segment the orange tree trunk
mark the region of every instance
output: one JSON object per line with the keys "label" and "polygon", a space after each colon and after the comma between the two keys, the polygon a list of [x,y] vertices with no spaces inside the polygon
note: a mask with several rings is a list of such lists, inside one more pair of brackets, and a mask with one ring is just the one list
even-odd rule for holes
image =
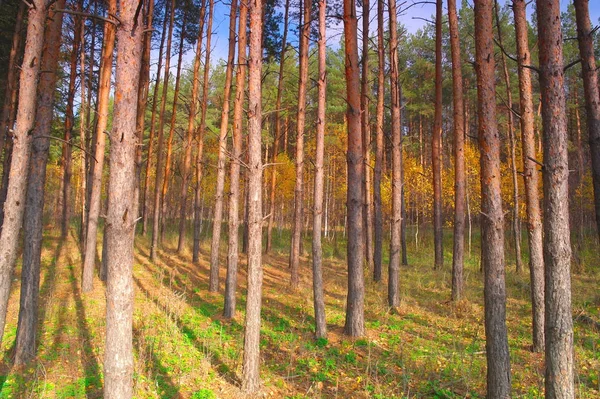
{"label": "orange tree trunk", "polygon": [[487,367],[487,389],[489,398],[505,398],[510,397],[511,384],[508,342],[506,324],[506,304],[503,215],[500,180],[500,138],[497,125],[496,108],[494,49],[493,36],[493,0],[481,0],[475,3],[475,28],[478,114],[481,176],[481,193],[482,265],[484,272],[484,295]]}

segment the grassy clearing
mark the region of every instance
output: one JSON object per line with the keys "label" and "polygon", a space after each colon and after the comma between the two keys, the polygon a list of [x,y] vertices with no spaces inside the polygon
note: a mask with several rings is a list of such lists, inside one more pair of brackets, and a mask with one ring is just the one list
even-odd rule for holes
{"label": "grassy clearing", "polygon": [[[432,270],[433,254],[430,233],[420,234],[427,239],[416,247],[413,239],[409,239],[409,265],[401,270],[402,303],[398,314],[390,314],[387,309],[385,284],[374,284],[367,272],[366,336],[355,340],[342,336],[346,283],[343,237],[338,233],[337,242],[326,241],[324,269],[329,340],[314,340],[310,263],[308,256],[303,258],[300,290],[292,293],[288,288],[287,247],[289,231],[275,232],[274,253],[264,257],[263,323],[261,336],[263,396],[277,398],[442,398],[485,397],[485,344],[481,274],[479,270],[477,236],[467,263],[467,300],[457,304],[450,303],[451,235],[446,233],[446,267],[439,271]],[[135,296],[134,332],[135,366],[135,398],[238,398],[243,341],[244,294],[238,296],[238,315],[234,321],[221,318],[222,296],[208,293],[208,240],[203,244],[201,264],[193,266],[190,253],[175,254],[176,238],[169,235],[155,265],[148,261],[148,238],[137,238],[134,272]],[[54,233],[48,233],[44,247],[40,318],[39,357],[28,369],[11,369],[10,360],[16,329],[18,298],[18,281],[12,294],[0,368],[0,398],[98,398],[102,396],[105,291],[102,283],[96,280],[93,292],[84,296],[80,291],[81,262],[79,249],[72,238],[61,244]],[[540,398],[543,392],[543,355],[530,353],[530,314],[528,273],[517,275],[509,255],[507,270],[509,343],[511,350],[514,397]],[[577,392],[579,398],[597,398],[600,394],[600,334],[578,317],[575,326]],[[600,276],[598,251],[583,250],[585,271],[573,277],[574,314],[600,320],[600,295],[597,289]],[[243,292],[246,284],[245,267],[243,263],[239,281]],[[309,252],[310,243],[305,240],[305,252]],[[222,266],[225,262],[225,248],[223,244]]]}

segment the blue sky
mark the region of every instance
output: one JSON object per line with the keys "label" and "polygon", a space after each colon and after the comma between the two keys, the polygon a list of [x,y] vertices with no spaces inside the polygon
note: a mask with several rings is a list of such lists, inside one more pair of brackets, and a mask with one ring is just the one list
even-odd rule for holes
{"label": "blue sky", "polygon": [[[215,1],[215,12],[213,24],[213,31],[214,35],[212,41],[213,52],[212,58],[214,64],[217,60],[226,58],[228,49],[229,1],[225,3],[221,0]],[[399,17],[399,22],[403,24],[409,32],[414,32],[423,26],[426,22],[418,18],[423,18],[430,19],[435,12],[435,6],[432,4],[425,4],[412,7]],[[597,24],[600,17],[600,0],[590,0],[589,5],[592,25]],[[338,45],[342,28],[341,24],[331,28],[328,33],[328,44],[334,47]],[[566,9],[568,4],[573,0],[561,0],[561,8]],[[288,36],[288,40],[295,44],[296,39],[291,31]],[[376,2],[371,0],[372,6],[372,16],[374,16],[376,9]],[[186,60],[193,59],[193,51],[186,53]],[[292,20],[289,25],[292,29],[296,27],[298,21]],[[444,13],[448,12],[446,0],[444,0]],[[375,25],[376,21],[373,17],[373,24],[372,33],[376,30]],[[500,4],[504,4],[508,0],[499,0]],[[529,5],[528,9],[533,11],[533,6]],[[474,0],[468,0],[472,5]],[[403,1],[398,0],[398,5]]]}

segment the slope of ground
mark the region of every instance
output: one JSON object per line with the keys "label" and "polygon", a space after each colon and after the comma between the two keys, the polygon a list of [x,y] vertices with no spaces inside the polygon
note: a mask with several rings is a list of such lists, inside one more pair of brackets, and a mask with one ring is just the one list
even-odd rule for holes
{"label": "slope of ground", "polygon": [[[346,287],[345,262],[332,254],[343,252],[343,238],[327,243],[324,272],[329,340],[314,340],[310,261],[308,257],[303,258],[301,287],[296,293],[288,289],[289,275],[286,250],[286,231],[276,234],[279,247],[264,259],[263,319],[261,341],[263,391],[261,397],[284,398],[446,398],[483,397],[485,392],[485,340],[483,324],[482,285],[476,246],[467,258],[467,300],[457,304],[449,302],[451,253],[450,233],[446,235],[446,267],[439,272],[432,269],[432,249],[430,243],[409,243],[409,266],[401,269],[402,304],[397,314],[390,314],[386,306],[386,284],[374,284],[367,270],[366,336],[360,339],[350,339],[342,335]],[[192,265],[190,254],[176,255],[174,238],[167,240],[156,264],[149,261],[148,239],[137,237],[134,269],[135,299],[134,330],[135,368],[135,398],[238,398],[242,356],[244,295],[238,294],[238,315],[232,322],[221,318],[222,294],[208,294],[208,245],[203,246],[201,264]],[[3,346],[0,383],[0,398],[102,398],[102,365],[105,328],[105,287],[98,279],[91,294],[83,295],[80,289],[81,261],[80,250],[73,236],[61,243],[55,232],[46,234],[43,255],[38,359],[29,367],[18,370],[11,367],[12,346],[15,340],[19,289],[17,269]],[[591,322],[599,320],[600,304],[598,254],[591,250],[584,259],[596,269],[574,276],[573,287],[577,368],[576,381],[578,398],[596,398],[600,396],[600,335]],[[515,274],[510,264],[507,275],[509,343],[511,351],[514,397],[537,398],[543,396],[543,355],[530,352],[530,313],[528,276]],[[245,265],[243,255],[239,282],[241,294],[245,291]],[[225,266],[221,270],[221,282],[224,286]],[[225,265],[224,249],[221,265]]]}

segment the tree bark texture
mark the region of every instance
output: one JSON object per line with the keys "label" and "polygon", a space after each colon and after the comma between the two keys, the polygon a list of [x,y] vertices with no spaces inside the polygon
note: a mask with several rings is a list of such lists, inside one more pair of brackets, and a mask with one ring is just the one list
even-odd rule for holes
{"label": "tree bark texture", "polygon": [[235,56],[237,0],[233,0],[231,4],[229,31],[229,43],[224,90],[223,91],[223,103],[221,114],[217,171],[215,202],[213,221],[213,228],[211,245],[210,266],[209,292],[219,292],[219,252],[221,237],[221,231],[223,212],[223,204],[224,200],[223,196],[225,183],[226,165],[227,140],[229,120],[230,99],[231,87]]}
{"label": "tree bark texture", "polygon": [[183,20],[184,18],[183,25],[180,35],[180,40],[178,50],[178,60],[176,70],[175,84],[171,114],[169,133],[167,141],[167,148],[165,160],[165,164],[164,177],[162,182],[161,197],[161,228],[160,226],[161,241],[164,237],[167,214],[167,196],[168,188],[171,176],[172,153],[173,141],[175,132],[177,112],[179,101],[181,71],[184,49],[185,27],[185,21],[187,13],[184,13]]}
{"label": "tree bark texture", "polygon": [[203,195],[201,193],[201,186],[203,174],[203,157],[204,139],[206,128],[206,116],[208,104],[208,97],[210,62],[213,14],[214,8],[214,0],[209,0],[209,13],[208,18],[205,58],[203,76],[203,92],[201,106],[201,114],[200,125],[198,129],[196,161],[196,178],[194,216],[194,234],[193,253],[192,258],[194,263],[199,262],[200,244],[200,239],[202,220]]}
{"label": "tree bark texture", "polygon": [[317,338],[326,338],[327,334],[322,267],[322,243],[321,245],[324,194],[324,149],[326,106],[326,28],[325,24],[326,10],[326,0],[319,0],[319,30],[318,53],[319,76],[317,84],[318,92],[315,167],[314,190],[312,249],[314,312],[315,310],[315,330]]}
{"label": "tree bark texture", "polygon": [[245,96],[246,70],[247,57],[246,53],[247,41],[247,30],[248,8],[243,0],[239,6],[238,51],[238,59],[236,75],[236,89],[233,116],[232,143],[232,158],[230,164],[230,194],[229,199],[228,240],[227,270],[224,299],[224,317],[231,318],[235,317],[238,267],[239,255],[239,217],[240,183],[240,162],[242,155],[242,138],[243,108]]}
{"label": "tree bark texture", "polygon": [[442,0],[436,0],[436,23],[435,27],[436,31],[435,52],[435,110],[432,141],[432,159],[433,181],[433,189],[434,195],[433,202],[434,224],[434,241],[435,253],[434,269],[441,269],[443,265],[443,226],[442,203],[442,178],[441,174],[442,160],[442,76]]}
{"label": "tree bark texture", "polygon": [[392,131],[391,135],[392,139],[392,202],[390,256],[388,272],[388,304],[390,308],[394,309],[398,307],[400,303],[399,282],[400,261],[401,251],[402,205],[402,144],[401,119],[400,96],[398,55],[397,18],[397,8],[395,0],[390,0],[389,5],[389,15],[390,39],[389,43],[390,59],[390,80],[391,102]]}
{"label": "tree bark texture", "polygon": [[[279,149],[279,141],[281,138],[281,117],[282,97],[283,93],[285,57],[287,48],[287,40],[289,17],[290,0],[286,0],[285,4],[282,42],[282,46],[280,54],[280,60],[277,93],[275,109],[275,122],[274,147],[272,161],[275,165]],[[272,231],[274,222],[276,193],[276,185],[277,169],[274,164],[271,168],[271,181],[269,222],[268,222],[266,246],[265,252],[268,253],[272,250]]]}
{"label": "tree bark texture", "polygon": [[167,33],[167,21],[169,21],[169,9],[166,9],[163,21],[160,46],[158,56],[158,61],[155,84],[154,84],[149,138],[147,152],[147,158],[145,171],[143,197],[142,200],[143,207],[142,224],[142,234],[146,236],[149,211],[150,205],[149,201],[150,195],[151,160],[154,150],[154,146],[156,127],[156,113],[160,83],[160,78],[162,70],[164,43]]}
{"label": "tree bark texture", "polygon": [[186,138],[181,193],[181,200],[178,243],[177,252],[182,254],[185,244],[186,233],[185,229],[186,225],[188,187],[191,173],[192,150],[194,134],[196,129],[196,121],[199,96],[199,76],[203,37],[203,32],[206,9],[206,0],[203,0],[200,10],[199,23],[199,27],[196,50],[194,61],[192,87],[188,118],[188,123],[186,133]]}
{"label": "tree bark texture", "polygon": [[[509,71],[504,53],[500,51],[502,66],[503,78],[505,85],[505,89],[507,113],[507,126],[509,135],[510,163],[512,176],[513,194],[513,215],[512,222],[513,236],[515,248],[516,273],[520,273],[522,270],[521,245],[521,231],[519,211],[519,197],[518,176],[516,157],[516,134],[514,129],[513,106],[512,94]],[[504,48],[498,1],[495,0],[495,13],[498,36],[498,43],[500,47]]]}
{"label": "tree bark texture", "polygon": [[529,266],[531,286],[532,310],[533,352],[540,352],[544,350],[544,266],[542,236],[542,225],[539,194],[539,180],[537,166],[534,161],[536,157],[533,96],[532,92],[531,71],[523,65],[531,65],[531,57],[528,42],[528,25],[526,17],[526,0],[513,0],[513,7],[519,64],[518,68],[521,117],[522,152],[527,213],[527,224],[529,251]]}
{"label": "tree bark texture", "polygon": [[378,0],[377,6],[378,38],[377,46],[378,54],[377,102],[376,111],[376,139],[375,162],[373,184],[374,210],[374,236],[373,279],[377,282],[381,280],[382,276],[382,259],[383,237],[383,220],[381,190],[382,169],[384,146],[384,121],[385,73],[384,17],[384,2]]}
{"label": "tree bark texture", "polygon": [[24,54],[19,81],[19,102],[16,118],[16,123],[13,135],[13,149],[7,189],[7,196],[4,205],[4,220],[0,234],[0,343],[2,342],[13,272],[17,256],[19,237],[23,219],[32,140],[31,132],[33,128],[36,115],[36,100],[41,59],[44,39],[44,29],[48,4],[46,0],[34,0],[28,12],[28,23]]}
{"label": "tree bark texture", "polygon": [[364,332],[364,281],[363,270],[364,248],[362,211],[363,193],[362,178],[364,171],[362,144],[360,96],[360,84],[357,36],[357,20],[356,5],[353,0],[344,0],[343,17],[345,50],[346,54],[345,66],[348,138],[347,157],[347,216],[348,236],[347,251],[348,273],[348,290],[344,334],[351,336],[362,336]]}
{"label": "tree bark texture", "polygon": [[542,110],[544,163],[543,183],[544,189],[544,250],[545,272],[545,351],[546,359],[545,378],[546,398],[575,398],[573,359],[573,324],[572,320],[570,268],[571,254],[568,200],[568,140],[564,83],[564,75],[560,5],[559,0],[537,0],[537,15],[539,42],[539,57]]}
{"label": "tree bark texture", "polygon": [[481,0],[475,3],[475,28],[478,114],[481,176],[481,193],[482,265],[484,272],[484,293],[487,369],[487,398],[510,398],[511,383],[509,353],[506,323],[506,303],[504,245],[504,231],[500,181],[500,138],[497,125],[496,108],[494,48],[493,37],[493,0]]}
{"label": "tree bark texture", "polygon": [[577,28],[577,35],[581,60],[584,89],[589,140],[592,164],[592,173],[594,193],[594,201],[597,232],[600,240],[600,97],[598,85],[597,69],[594,51],[594,45],[592,33],[592,27],[589,14],[589,0],[574,0],[576,14]]}
{"label": "tree bark texture", "polygon": [[[62,147],[62,169],[63,175],[61,203],[61,237],[66,239],[68,232],[69,224],[71,216],[71,189],[72,167],[72,145],[74,121],[74,107],[75,87],[77,75],[77,59],[81,42],[81,31],[83,28],[82,16],[75,16],[74,34],[69,64],[70,64],[70,73],[65,114],[64,135],[64,141]],[[83,11],[83,1],[79,0],[78,11]]]}
{"label": "tree bark texture", "polygon": [[25,11],[25,3],[22,2],[19,6],[16,18],[15,27],[12,40],[12,44],[9,56],[8,69],[8,73],[6,79],[6,87],[0,123],[0,156],[5,146],[5,141],[9,135],[14,107],[16,106],[18,77],[17,61],[19,50],[21,46],[22,33]]}
{"label": "tree bark texture", "polygon": [[262,50],[261,46],[262,28],[262,0],[250,0],[249,5],[249,46],[248,69],[249,73],[248,90],[248,217],[249,228],[248,247],[248,273],[246,310],[243,363],[242,390],[247,393],[255,393],[260,387],[260,340],[261,306],[263,272],[262,267],[262,175],[261,146],[261,122],[262,118],[261,99]]}
{"label": "tree bark texture", "polygon": [[452,301],[458,301],[462,299],[464,290],[464,245],[465,223],[466,183],[464,148],[465,144],[465,130],[463,84],[458,18],[456,8],[456,0],[448,0],[448,11],[452,63],[453,97],[454,143],[455,171],[455,199],[453,249],[452,280]]}
{"label": "tree bark texture", "polygon": [[[115,25],[111,23],[104,23],[104,38],[99,80],[96,134],[96,145],[94,151],[94,156],[96,161],[93,165],[92,184],[88,222],[88,230],[86,236],[85,254],[83,266],[82,291],[87,293],[93,289],[93,278],[97,247],[97,231],[101,205],[102,177],[105,153],[105,135],[109,114],[109,102],[114,49],[116,30]],[[116,14],[117,5],[115,0],[109,0],[107,4],[109,17]]]}
{"label": "tree bark texture", "polygon": [[151,240],[150,257],[151,261],[156,261],[159,241],[159,237],[160,215],[161,205],[160,201],[161,197],[161,185],[163,177],[163,168],[162,164],[164,140],[164,117],[166,106],[170,72],[170,62],[173,31],[175,12],[175,0],[171,0],[170,7],[170,16],[169,27],[167,37],[167,42],[165,67],[160,107],[156,157],[156,167],[154,192],[152,242]]}
{"label": "tree bark texture", "polygon": [[296,172],[294,206],[294,212],[292,232],[290,256],[291,285],[292,289],[297,289],[299,284],[299,268],[302,234],[303,200],[303,181],[304,159],[304,142],[306,111],[306,96],[308,76],[308,59],[312,3],[308,0],[302,0],[303,12],[301,22],[299,61],[298,105],[297,113],[296,136]]}
{"label": "tree bark texture", "polygon": [[133,345],[132,338],[134,294],[132,272],[134,257],[134,242],[135,225],[137,220],[135,198],[135,155],[138,142],[136,131],[136,111],[144,27],[141,14],[136,13],[138,2],[133,0],[119,0],[119,13],[120,23],[116,31],[117,52],[114,117],[111,138],[109,190],[107,221],[107,245],[110,249],[107,254],[106,313],[106,344],[104,360],[104,399],[127,399],[132,397],[133,381]]}
{"label": "tree bark texture", "polygon": [[369,104],[370,100],[369,69],[369,13],[370,5],[369,0],[362,0],[363,11],[362,18],[362,61],[361,90],[361,106],[362,112],[361,125],[361,129],[363,137],[364,188],[363,222],[364,228],[365,250],[365,258],[367,270],[371,270],[373,266],[373,212],[371,200],[371,182],[370,159],[370,148],[371,140],[370,121]]}
{"label": "tree bark texture", "polygon": [[[47,160],[49,155],[50,135],[54,108],[55,90],[57,78],[56,73],[60,51],[63,13],[50,10],[45,36],[41,65],[41,69],[49,72],[40,75],[37,97],[37,106],[28,181],[25,203],[24,228],[23,263],[21,275],[21,282],[20,303],[15,350],[15,366],[24,365],[34,358],[37,350],[36,341],[38,321],[38,306],[43,225],[43,210]],[[53,6],[60,9],[64,8],[65,0],[60,0]]]}

